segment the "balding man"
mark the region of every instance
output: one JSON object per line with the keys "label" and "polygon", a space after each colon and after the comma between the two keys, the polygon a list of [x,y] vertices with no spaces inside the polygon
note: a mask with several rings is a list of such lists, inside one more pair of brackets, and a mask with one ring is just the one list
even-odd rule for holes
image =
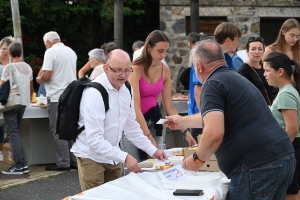
{"label": "balding man", "polygon": [[184,160],[183,167],[188,170],[196,171],[215,153],[220,170],[231,180],[229,188],[228,199],[241,199],[246,200],[261,199],[285,199],[286,192],[287,188],[291,181],[295,170],[295,159],[293,147],[287,133],[282,129],[273,116],[261,93],[247,80],[231,69],[227,67],[221,47],[215,42],[211,40],[200,41],[193,51],[193,62],[196,74],[203,86],[201,97],[201,114],[183,117],[177,116],[171,116],[167,118],[171,121],[166,125],[172,128],[179,127],[183,125],[189,127],[201,127],[203,122],[204,126],[202,135],[196,152],[191,156]]}
{"label": "balding man", "polygon": [[46,33],[43,38],[46,49],[42,70],[36,80],[39,84],[44,83],[47,95],[47,106],[49,117],[50,127],[50,131],[54,138],[54,146],[57,162],[53,165],[46,166],[45,170],[52,171],[68,171],[72,168],[77,168],[76,165],[77,165],[75,156],[69,151],[73,143],[72,141],[67,141],[59,139],[59,137],[56,133],[57,108],[58,100],[60,96],[64,90],[72,81],[76,80],[76,67],[77,55],[71,48],[66,46],[61,42],[60,37],[57,32],[51,31]]}
{"label": "balding man", "polygon": [[124,163],[128,169],[133,172],[138,172],[142,171],[138,164],[137,160],[126,152],[120,150],[119,143],[122,136],[122,131],[124,131],[128,139],[136,146],[146,152],[151,156],[162,160],[166,159],[166,155],[163,151],[159,150],[154,146],[151,143],[143,133],[136,119],[133,100],[128,88],[124,84],[132,72],[130,56],[122,50],[116,49],[109,54],[107,62],[104,66],[104,73],[92,81],[102,84],[107,91],[109,96],[109,110],[106,112],[101,94],[96,88],[86,88],[83,92],[80,107],[79,127],[85,126],[85,130],[79,135],[71,150],[77,158],[80,184],[83,191],[103,184],[109,181],[115,180],[121,176],[122,168],[122,163]]}

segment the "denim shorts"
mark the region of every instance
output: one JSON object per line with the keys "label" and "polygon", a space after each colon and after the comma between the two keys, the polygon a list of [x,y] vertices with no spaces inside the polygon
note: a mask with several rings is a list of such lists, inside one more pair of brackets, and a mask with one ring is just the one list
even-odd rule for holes
{"label": "denim shorts", "polygon": [[250,169],[248,169],[242,165],[239,172],[234,174],[231,178],[231,180],[227,197],[228,200],[274,200],[284,200],[285,198],[287,189],[291,182],[294,174],[296,162],[295,157],[293,152],[276,160],[256,166]]}

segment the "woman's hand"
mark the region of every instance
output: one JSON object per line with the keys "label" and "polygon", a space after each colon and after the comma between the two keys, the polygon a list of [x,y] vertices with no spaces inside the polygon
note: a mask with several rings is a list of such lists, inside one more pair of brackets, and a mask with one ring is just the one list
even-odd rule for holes
{"label": "woman's hand", "polygon": [[151,144],[155,146],[157,149],[157,145],[154,139],[152,139],[151,142]]}
{"label": "woman's hand", "polygon": [[189,132],[187,132],[185,138],[187,141],[190,147],[198,143],[196,141]]}

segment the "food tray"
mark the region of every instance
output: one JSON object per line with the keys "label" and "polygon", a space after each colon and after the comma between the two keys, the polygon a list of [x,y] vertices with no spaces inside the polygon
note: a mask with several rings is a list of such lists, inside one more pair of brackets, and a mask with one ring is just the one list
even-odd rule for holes
{"label": "food tray", "polygon": [[215,186],[221,183],[221,176],[215,176],[209,175],[207,176],[186,176],[186,180],[182,181],[176,181],[162,180],[163,187],[166,189],[202,189],[206,187],[210,187]]}

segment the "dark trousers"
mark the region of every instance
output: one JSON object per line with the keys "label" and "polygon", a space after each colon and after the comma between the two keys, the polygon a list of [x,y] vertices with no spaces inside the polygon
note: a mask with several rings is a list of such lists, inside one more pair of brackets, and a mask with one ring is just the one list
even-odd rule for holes
{"label": "dark trousers", "polygon": [[9,140],[12,150],[14,162],[15,167],[19,169],[23,168],[23,167],[27,166],[27,164],[24,151],[19,137],[19,133],[22,120],[26,107],[27,106],[22,106],[22,107],[5,112],[3,114],[5,122],[6,128],[8,132],[8,136]]}

